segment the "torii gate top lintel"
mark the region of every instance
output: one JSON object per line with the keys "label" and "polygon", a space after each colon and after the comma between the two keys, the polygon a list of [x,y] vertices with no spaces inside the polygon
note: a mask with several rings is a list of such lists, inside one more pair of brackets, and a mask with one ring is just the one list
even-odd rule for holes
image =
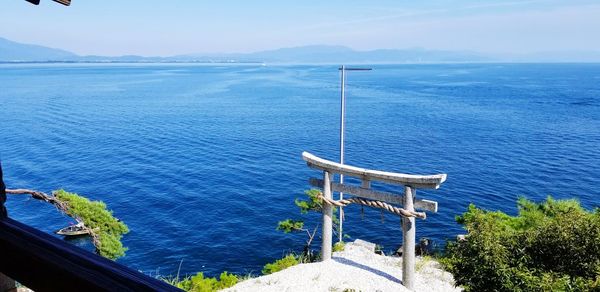
{"label": "torii gate top lintel", "polygon": [[425,175],[415,175],[382,171],[366,169],[339,163],[323,159],[305,151],[302,154],[303,160],[306,161],[308,166],[312,168],[330,172],[359,178],[363,180],[372,181],[378,181],[409,186],[417,189],[421,188],[438,189],[442,183],[446,180],[447,176],[446,174]]}

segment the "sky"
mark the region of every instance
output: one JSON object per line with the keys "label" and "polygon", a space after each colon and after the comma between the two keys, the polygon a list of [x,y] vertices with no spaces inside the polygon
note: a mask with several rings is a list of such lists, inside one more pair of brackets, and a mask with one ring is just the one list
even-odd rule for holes
{"label": "sky", "polygon": [[600,0],[524,0],[520,1],[426,0],[362,0],[306,0],[298,1],[276,0],[222,0],[218,1],[192,0],[161,1],[153,0],[74,0],[68,8],[50,0],[41,0],[39,7],[22,0],[3,0],[0,9],[0,36],[15,41],[64,49],[82,55],[122,55],[167,56],[183,54],[222,53],[242,53],[287,47],[310,45],[343,45],[357,50],[419,48],[439,50],[459,50],[498,54],[523,54],[551,51],[600,51]]}

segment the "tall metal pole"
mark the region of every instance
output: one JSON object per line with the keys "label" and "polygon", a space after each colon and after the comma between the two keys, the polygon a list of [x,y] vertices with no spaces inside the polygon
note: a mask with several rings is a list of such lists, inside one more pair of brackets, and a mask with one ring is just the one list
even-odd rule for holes
{"label": "tall metal pole", "polygon": [[[340,113],[341,111],[340,118],[340,164],[344,164],[344,144],[345,122],[345,75],[346,69],[345,65],[342,65],[341,70],[341,100],[340,104],[341,106]],[[339,232],[338,236],[339,242],[343,242],[343,216],[344,216],[342,206],[339,209],[339,228],[338,232]],[[343,184],[344,180],[343,174],[340,174],[340,184]],[[339,198],[341,201],[343,198],[343,192],[340,191]]]}
{"label": "tall metal pole", "polygon": [[[344,164],[344,146],[345,122],[346,100],[345,91],[346,75],[346,71],[366,71],[373,70],[370,68],[347,68],[344,64],[339,69],[341,72],[341,93],[340,100],[341,98],[340,107],[340,164]],[[339,242],[343,242],[343,222],[344,214],[343,209],[341,206],[339,209],[339,221],[338,236]],[[343,184],[344,180],[343,174],[340,174],[340,184]],[[344,193],[340,192],[339,200],[343,200],[343,194]]]}

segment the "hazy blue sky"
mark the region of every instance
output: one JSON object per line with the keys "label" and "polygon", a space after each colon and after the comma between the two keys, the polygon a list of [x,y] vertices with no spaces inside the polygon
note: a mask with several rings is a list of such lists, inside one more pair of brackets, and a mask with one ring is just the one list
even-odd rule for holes
{"label": "hazy blue sky", "polygon": [[523,53],[560,50],[589,50],[600,51],[600,0],[477,1],[463,0],[450,1],[434,0],[344,1],[340,0],[266,1],[255,0],[223,1],[181,0],[176,1],[138,0],[74,0],[69,8],[49,0],[42,0],[41,6],[34,6],[23,0],[3,0],[0,9],[0,36],[20,42],[33,43],[69,50],[79,54],[121,55],[125,54],[156,55],[221,52],[248,52],[267,49],[315,44],[345,45],[355,49],[398,48],[421,47],[433,49],[469,50],[491,53]]}

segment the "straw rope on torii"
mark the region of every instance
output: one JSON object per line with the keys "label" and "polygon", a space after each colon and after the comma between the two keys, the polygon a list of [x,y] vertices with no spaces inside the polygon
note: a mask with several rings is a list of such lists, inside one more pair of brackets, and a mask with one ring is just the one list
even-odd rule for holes
{"label": "straw rope on torii", "polygon": [[344,207],[348,205],[353,203],[375,208],[383,209],[396,215],[409,218],[414,217],[422,219],[426,219],[426,213],[424,212],[409,211],[386,203],[381,201],[373,200],[366,199],[358,197],[346,198],[348,199],[335,200],[324,197],[321,191],[318,196],[319,199],[323,200],[323,202],[334,206],[340,207]]}

